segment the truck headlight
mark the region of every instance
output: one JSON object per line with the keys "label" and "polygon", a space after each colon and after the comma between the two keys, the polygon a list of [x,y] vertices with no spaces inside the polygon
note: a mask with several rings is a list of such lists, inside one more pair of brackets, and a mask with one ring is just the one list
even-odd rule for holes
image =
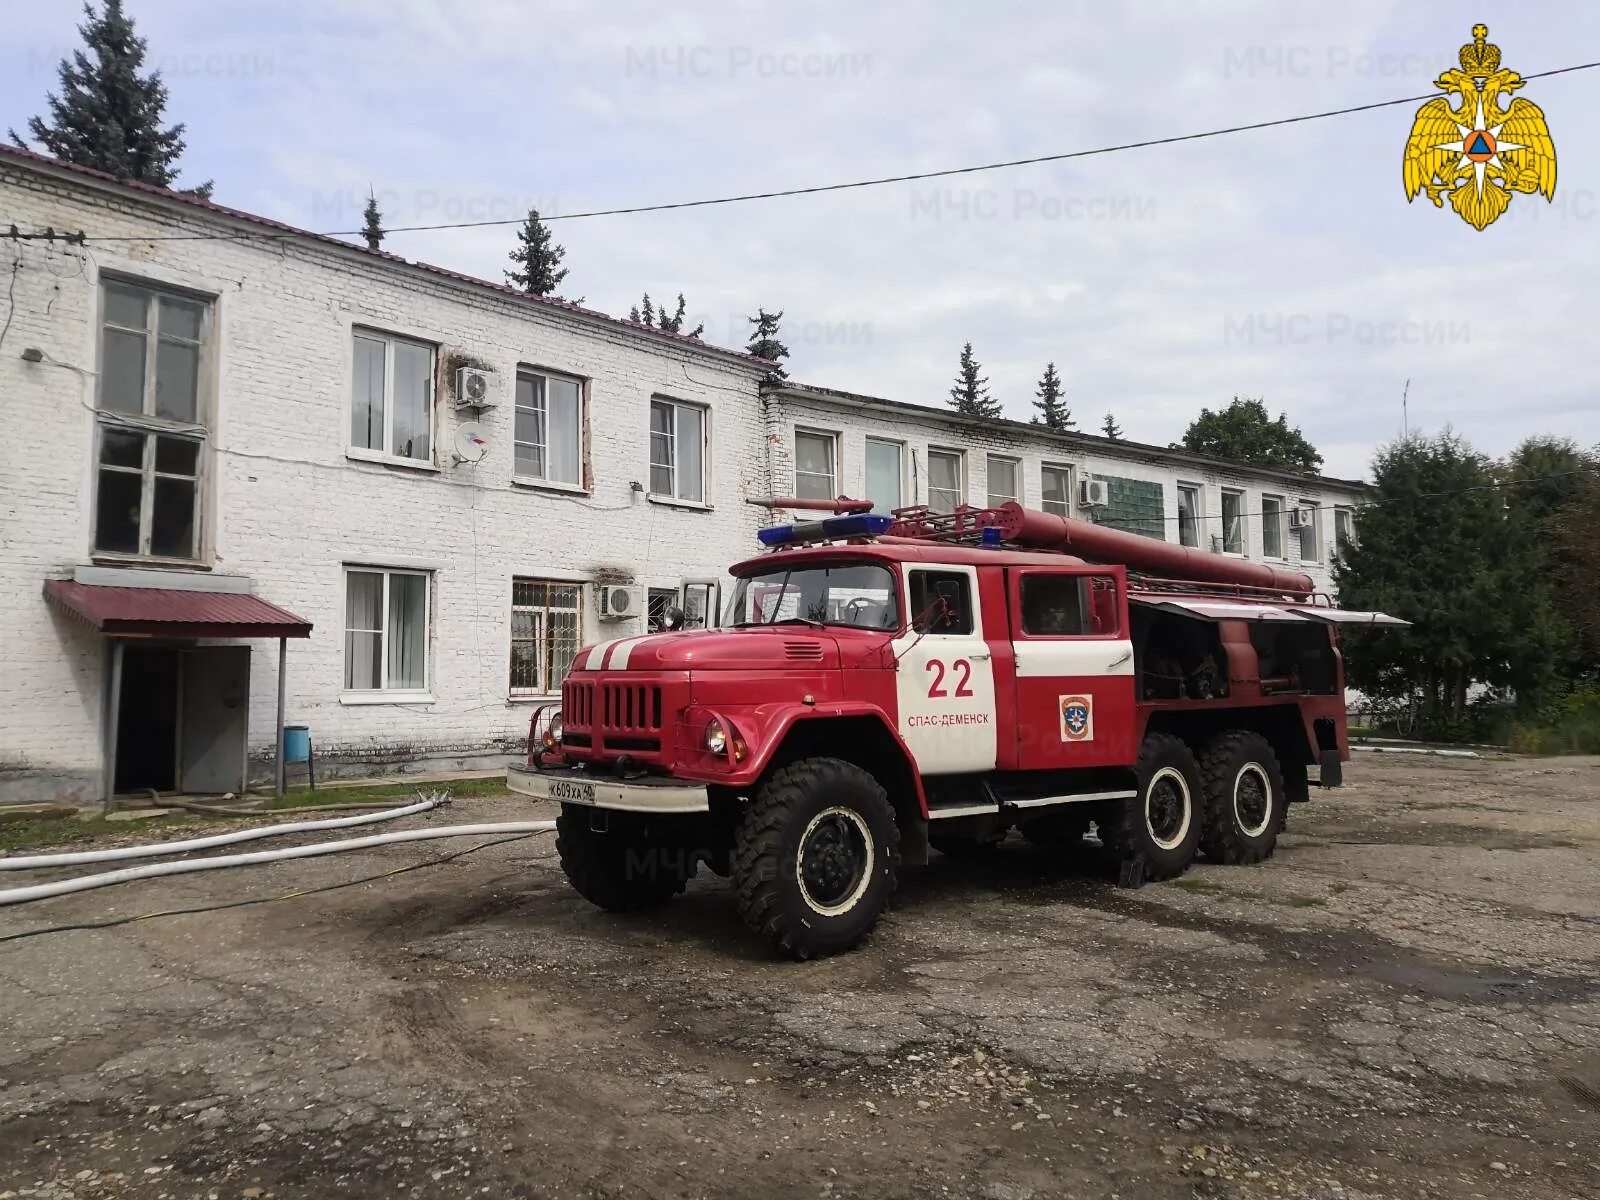
{"label": "truck headlight", "polygon": [[543,735],[542,741],[545,748],[549,750],[555,750],[562,742],[563,730],[561,714],[557,713],[550,721]]}
{"label": "truck headlight", "polygon": [[706,726],[704,740],[706,749],[712,753],[720,756],[726,754],[728,743],[728,729],[720,719],[713,717]]}

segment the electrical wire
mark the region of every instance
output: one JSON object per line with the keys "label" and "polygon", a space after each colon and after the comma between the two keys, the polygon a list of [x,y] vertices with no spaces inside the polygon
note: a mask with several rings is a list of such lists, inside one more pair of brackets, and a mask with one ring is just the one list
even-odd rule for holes
{"label": "electrical wire", "polygon": [[415,871],[442,865],[485,849],[527,840],[542,834],[535,832],[492,840],[428,860],[353,879],[311,888],[298,889],[277,895],[222,902],[213,904],[162,910],[91,922],[83,922],[41,927],[0,936],[0,944],[53,933],[106,929],[159,918],[215,912],[306,897],[387,879]]}
{"label": "electrical wire", "polygon": [[[542,216],[542,222],[631,215],[836,192],[935,179],[1080,159],[1155,147],[1166,146],[1363,113],[1396,106],[1421,103],[1438,97],[1434,94],[1411,96],[1194,132],[1078,150],[874,178],[683,201],[644,204]],[[130,235],[98,236],[75,233],[74,238],[102,243],[256,239],[273,241],[305,235],[301,230],[221,234],[182,234],[139,237]],[[421,232],[524,224],[525,217],[401,226],[383,229],[384,233]],[[1600,68],[1600,60],[1522,75],[1525,81]],[[329,231],[318,236],[331,237],[360,236],[363,229]]]}

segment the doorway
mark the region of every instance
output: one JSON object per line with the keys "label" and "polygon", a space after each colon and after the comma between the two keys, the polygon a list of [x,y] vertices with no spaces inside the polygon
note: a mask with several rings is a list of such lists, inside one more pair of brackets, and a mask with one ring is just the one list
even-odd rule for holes
{"label": "doorway", "polygon": [[147,791],[212,794],[243,791],[246,775],[250,650],[249,646],[148,646],[129,643],[124,647],[116,742],[115,791],[122,793]]}
{"label": "doorway", "polygon": [[179,677],[179,649],[128,645],[124,648],[118,726],[116,733],[116,792],[123,793],[147,790],[174,791],[177,779]]}

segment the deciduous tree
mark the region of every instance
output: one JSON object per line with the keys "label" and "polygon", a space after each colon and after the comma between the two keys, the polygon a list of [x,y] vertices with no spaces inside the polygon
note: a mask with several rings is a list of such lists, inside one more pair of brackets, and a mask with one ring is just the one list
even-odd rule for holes
{"label": "deciduous tree", "polygon": [[1320,470],[1324,459],[1296,427],[1289,427],[1285,413],[1270,419],[1261,399],[1236,397],[1227,407],[1216,411],[1204,407],[1185,432],[1181,445],[1187,450],[1250,465],[1314,473]]}

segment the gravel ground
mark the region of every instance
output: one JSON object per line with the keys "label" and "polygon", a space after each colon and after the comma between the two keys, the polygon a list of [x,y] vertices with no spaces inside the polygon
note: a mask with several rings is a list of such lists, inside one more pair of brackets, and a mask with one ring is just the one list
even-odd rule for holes
{"label": "gravel ground", "polygon": [[[774,962],[739,927],[726,882],[705,875],[662,913],[618,919],[589,908],[564,886],[547,836],[492,847],[434,868],[284,901],[0,943],[0,1197],[813,1197],[1077,1197],[1335,1200],[1600,1197],[1600,760],[1442,760],[1360,755],[1345,789],[1296,808],[1276,858],[1259,868],[1198,867],[1177,882],[1130,891],[1016,843],[981,864],[943,859],[906,875],[894,909],[864,950],[808,966]],[[441,856],[462,844],[438,843],[122,887],[0,912],[0,934],[336,884]],[[512,798],[460,802],[449,820],[525,819],[529,808]]]}

